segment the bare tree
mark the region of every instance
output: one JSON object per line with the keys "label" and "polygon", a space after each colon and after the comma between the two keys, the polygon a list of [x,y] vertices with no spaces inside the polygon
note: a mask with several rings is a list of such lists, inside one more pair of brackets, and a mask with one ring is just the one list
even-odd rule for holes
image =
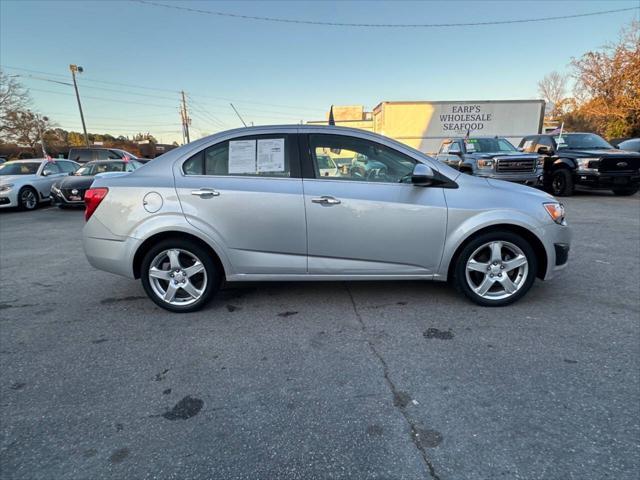
{"label": "bare tree", "polygon": [[30,99],[28,93],[21,84],[17,81],[15,77],[11,76],[0,70],[0,124],[5,124],[7,116],[10,112],[14,112],[27,109],[30,102]]}
{"label": "bare tree", "polygon": [[547,103],[549,107],[547,110],[547,114],[553,118],[559,116],[563,111],[563,105],[566,101],[567,85],[567,79],[566,75],[561,74],[557,71],[553,71],[545,76],[542,80],[538,82],[538,92]]}

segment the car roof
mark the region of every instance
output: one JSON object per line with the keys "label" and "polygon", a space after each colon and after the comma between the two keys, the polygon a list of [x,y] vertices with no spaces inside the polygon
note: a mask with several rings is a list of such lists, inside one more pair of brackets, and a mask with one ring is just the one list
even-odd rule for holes
{"label": "car roof", "polygon": [[47,160],[48,159],[40,158],[36,158],[32,159],[26,159],[12,160],[5,163],[29,163],[42,162]]}

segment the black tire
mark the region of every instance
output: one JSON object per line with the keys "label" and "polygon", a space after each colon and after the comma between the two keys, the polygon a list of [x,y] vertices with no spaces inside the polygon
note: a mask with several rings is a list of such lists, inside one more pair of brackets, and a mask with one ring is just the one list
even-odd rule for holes
{"label": "black tire", "polygon": [[559,168],[552,173],[549,185],[550,193],[556,196],[561,196],[561,197],[573,195],[575,187],[571,171],[566,168]]}
{"label": "black tire", "polygon": [[[26,211],[35,210],[38,206],[39,202],[39,198],[38,193],[34,188],[27,186],[21,189],[18,194],[18,202],[20,210],[28,210]],[[29,199],[33,198],[35,200],[33,202]]]}
{"label": "black tire", "polygon": [[633,195],[639,191],[640,190],[640,186],[635,186],[620,188],[616,188],[612,190],[615,195],[620,196],[629,196]]}
{"label": "black tire", "polygon": [[[141,279],[144,290],[151,300],[159,306],[167,310],[178,313],[184,313],[196,311],[203,307],[215,294],[218,290],[222,277],[222,273],[217,266],[209,251],[197,243],[187,239],[172,238],[160,241],[149,250],[145,255],[141,264]],[[149,279],[149,270],[154,259],[165,250],[178,249],[188,252],[198,258],[203,265],[206,273],[207,283],[203,293],[197,301],[188,305],[181,306],[168,303],[159,297],[154,290]]]}
{"label": "black tire", "polygon": [[[515,302],[525,295],[534,283],[538,266],[538,260],[532,247],[526,239],[512,232],[500,230],[496,230],[479,235],[468,242],[463,248],[455,260],[453,271],[453,282],[456,288],[476,304],[489,307],[498,307],[507,305]],[[528,269],[527,276],[523,279],[521,287],[508,298],[500,299],[491,299],[483,297],[473,291],[467,280],[466,271],[467,262],[472,254],[483,245],[493,241],[497,241],[508,242],[520,248],[527,260],[528,264]]]}

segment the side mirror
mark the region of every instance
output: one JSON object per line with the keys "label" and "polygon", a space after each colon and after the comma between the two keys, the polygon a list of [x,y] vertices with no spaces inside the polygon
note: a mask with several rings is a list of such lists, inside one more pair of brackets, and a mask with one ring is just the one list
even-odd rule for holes
{"label": "side mirror", "polygon": [[524,148],[523,147],[519,147],[516,149],[520,152],[524,152]]}
{"label": "side mirror", "polygon": [[435,179],[435,175],[433,169],[427,165],[420,163],[415,165],[412,173],[411,180],[412,184],[419,186],[429,186],[433,184]]}
{"label": "side mirror", "polygon": [[542,145],[537,148],[537,153],[545,155],[551,155],[552,153],[552,148],[546,145]]}
{"label": "side mirror", "polygon": [[458,149],[450,149],[448,153],[452,155],[461,156],[462,152]]}
{"label": "side mirror", "polygon": [[50,172],[46,170],[43,170],[41,175],[46,177],[47,176],[51,173]]}

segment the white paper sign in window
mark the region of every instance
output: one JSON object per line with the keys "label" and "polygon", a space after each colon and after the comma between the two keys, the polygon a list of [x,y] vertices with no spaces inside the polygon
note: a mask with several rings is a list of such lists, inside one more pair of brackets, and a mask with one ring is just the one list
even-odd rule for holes
{"label": "white paper sign in window", "polygon": [[285,159],[284,152],[285,142],[284,138],[278,138],[276,139],[262,139],[258,140],[257,151],[257,169],[258,173],[263,172],[285,172]]}
{"label": "white paper sign in window", "polygon": [[238,140],[238,141],[229,141],[229,161],[228,170],[229,174],[256,174],[256,140]]}

